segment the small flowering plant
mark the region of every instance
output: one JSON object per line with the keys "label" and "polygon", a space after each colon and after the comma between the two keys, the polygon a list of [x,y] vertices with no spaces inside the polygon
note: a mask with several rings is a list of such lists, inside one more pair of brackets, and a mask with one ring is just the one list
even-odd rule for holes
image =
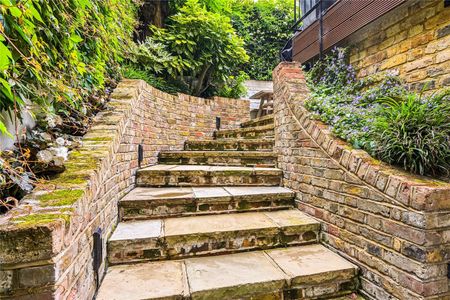
{"label": "small flowering plant", "polygon": [[[450,162],[450,141],[448,128],[450,124],[450,100],[447,93],[445,97],[440,94],[428,97],[422,97],[406,89],[399,78],[393,73],[386,73],[381,76],[376,75],[362,79],[357,79],[355,70],[348,62],[347,49],[335,48],[322,60],[317,62],[306,74],[307,82],[311,92],[311,96],[306,103],[306,108],[312,112],[314,117],[330,125],[332,132],[337,136],[351,143],[353,147],[364,149],[377,158],[394,165],[398,165],[413,173],[434,175],[448,172],[449,166],[444,161]],[[435,117],[432,125],[427,125],[430,118],[436,115],[439,110],[447,113],[447,117],[439,118]],[[416,110],[419,105],[424,110]],[[404,103],[399,106],[392,103]],[[420,139],[415,138],[419,133]],[[429,118],[424,117],[429,114]],[[406,129],[405,124],[409,124]]]}

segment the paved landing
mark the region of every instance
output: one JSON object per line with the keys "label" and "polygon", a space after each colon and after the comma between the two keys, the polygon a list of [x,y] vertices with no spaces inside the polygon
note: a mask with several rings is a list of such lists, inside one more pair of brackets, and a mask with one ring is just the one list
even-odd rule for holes
{"label": "paved landing", "polygon": [[[245,298],[262,299],[268,295],[273,297],[269,299],[281,299],[284,290],[297,289],[299,284],[303,287],[316,283],[320,279],[321,284],[334,284],[338,287],[340,283],[353,280],[356,275],[357,270],[355,266],[321,245],[311,245],[264,251],[259,251],[208,257],[191,258],[183,260],[145,263],[130,265],[113,266],[109,268],[98,294],[97,300],[132,299],[178,299],[189,296],[193,299],[240,299]],[[331,278],[327,273],[334,274]]]}

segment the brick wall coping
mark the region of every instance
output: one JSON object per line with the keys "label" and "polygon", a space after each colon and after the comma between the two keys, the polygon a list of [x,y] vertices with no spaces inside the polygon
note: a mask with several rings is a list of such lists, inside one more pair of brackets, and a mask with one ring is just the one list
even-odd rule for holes
{"label": "brick wall coping", "polygon": [[305,86],[305,79],[300,63],[295,63],[284,62],[279,64],[273,74],[281,81],[286,83],[278,86],[290,89],[289,96],[293,100],[286,104],[296,121],[307,133],[314,142],[334,161],[344,170],[351,172],[366,183],[372,188],[382,192],[401,206],[406,206],[421,211],[439,211],[450,210],[450,183],[427,177],[414,175],[376,160],[365,151],[352,148],[349,144],[333,135],[326,124],[312,118],[310,113],[302,104],[305,98],[304,93],[309,91],[302,90],[300,94],[298,88],[298,83],[302,83],[303,90]]}

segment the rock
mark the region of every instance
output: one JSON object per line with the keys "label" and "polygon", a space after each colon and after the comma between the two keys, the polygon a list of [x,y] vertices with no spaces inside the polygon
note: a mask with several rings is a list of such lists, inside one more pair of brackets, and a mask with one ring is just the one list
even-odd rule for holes
{"label": "rock", "polygon": [[62,146],[66,145],[65,144],[65,139],[61,137],[58,137],[55,141],[57,145]]}
{"label": "rock", "polygon": [[51,151],[47,150],[40,150],[36,155],[38,162],[48,164],[53,160],[53,155]]}
{"label": "rock", "polygon": [[42,132],[38,134],[41,136],[42,140],[43,140],[49,143],[52,142],[52,136],[50,134],[45,132]]}
{"label": "rock", "polygon": [[49,149],[55,157],[61,157],[63,160],[64,161],[68,159],[68,148],[66,147],[51,147]]}

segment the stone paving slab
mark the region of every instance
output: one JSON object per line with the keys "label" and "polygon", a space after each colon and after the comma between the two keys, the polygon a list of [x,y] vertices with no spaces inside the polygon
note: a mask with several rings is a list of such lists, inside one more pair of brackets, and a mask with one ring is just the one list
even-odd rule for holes
{"label": "stone paving slab", "polygon": [[137,185],[151,187],[176,186],[233,186],[253,185],[262,186],[279,186],[281,182],[282,171],[277,168],[249,167],[223,166],[199,165],[156,165],[138,170],[137,175]]}
{"label": "stone paving slab", "polygon": [[[307,294],[308,290],[302,290],[303,294],[294,294],[288,292],[299,288],[299,284],[306,286],[328,286],[332,284],[339,288],[343,282],[355,280],[357,272],[357,268],[323,246],[316,244],[279,249],[194,258],[175,261],[154,262],[130,265],[113,266],[109,268],[98,295],[97,299],[180,299],[181,295],[191,299],[221,300],[226,299],[297,299],[299,295],[303,299],[316,299],[316,296]],[[337,290],[327,294],[321,294],[320,299],[327,299],[342,296],[339,299],[352,299],[342,295],[351,291]],[[335,276],[318,276],[328,272],[335,274]]]}
{"label": "stone paving slab", "polygon": [[288,189],[277,186],[270,187],[262,186],[244,186],[242,187],[163,187],[159,188],[145,187],[138,187],[134,189],[120,201],[120,212],[121,218],[126,220],[135,219],[147,219],[167,217],[196,215],[215,214],[235,212],[258,211],[282,209],[293,207],[294,201],[295,193]]}
{"label": "stone paving slab", "polygon": [[274,152],[264,151],[216,151],[218,150],[212,151],[208,151],[202,150],[190,151],[183,150],[179,151],[164,151],[160,152],[160,157],[206,157],[215,156],[236,157],[234,156],[243,157],[264,157],[275,158],[278,156]]}
{"label": "stone paving slab", "polygon": [[158,160],[160,164],[168,164],[175,165],[173,164],[196,165],[210,165],[233,166],[265,166],[272,167],[276,166],[277,156],[275,153],[267,151],[212,151],[166,151],[160,152]]}
{"label": "stone paving slab", "polygon": [[126,201],[153,200],[157,200],[164,199],[166,200],[183,198],[190,199],[194,198],[195,196],[193,188],[189,187],[170,187],[154,188],[148,187],[150,188],[135,188],[123,198],[120,200],[124,202]]}
{"label": "stone paving slab", "polygon": [[291,279],[293,285],[298,284],[312,284],[335,280],[344,280],[356,276],[357,267],[337,254],[319,244],[314,244],[301,247],[268,250],[266,252],[275,262]]}
{"label": "stone paving slab", "polygon": [[239,186],[237,187],[223,187],[227,192],[234,196],[256,195],[265,194],[274,194],[289,193],[293,193],[292,190],[282,187],[277,186],[271,187],[259,187],[243,186]]}
{"label": "stone paving slab", "polygon": [[249,252],[232,255],[226,255],[218,257],[205,257],[190,259],[186,260],[186,272],[189,279],[190,292],[192,299],[233,299],[249,297],[257,295],[261,296],[269,294],[274,294],[277,290],[280,295],[286,284],[286,275],[261,252]]}
{"label": "stone paving slab", "polygon": [[151,239],[160,237],[163,233],[162,220],[147,220],[143,221],[125,222],[120,222],[109,240],[111,242],[118,241],[129,240],[131,236],[134,240],[145,239]]}
{"label": "stone paving slab", "polygon": [[115,266],[109,268],[98,292],[97,300],[125,300],[160,299],[174,300],[183,299],[183,296],[189,293],[186,275],[184,271],[184,262],[180,261],[167,261],[163,262],[156,262],[149,264],[142,264]]}
{"label": "stone paving slab", "polygon": [[177,235],[200,234],[198,233],[204,234],[217,232],[238,231],[251,230],[269,228],[276,228],[278,227],[269,217],[262,213],[243,213],[241,214],[226,214],[218,215],[196,216],[180,218],[171,218],[164,220],[165,232],[166,236]]}

